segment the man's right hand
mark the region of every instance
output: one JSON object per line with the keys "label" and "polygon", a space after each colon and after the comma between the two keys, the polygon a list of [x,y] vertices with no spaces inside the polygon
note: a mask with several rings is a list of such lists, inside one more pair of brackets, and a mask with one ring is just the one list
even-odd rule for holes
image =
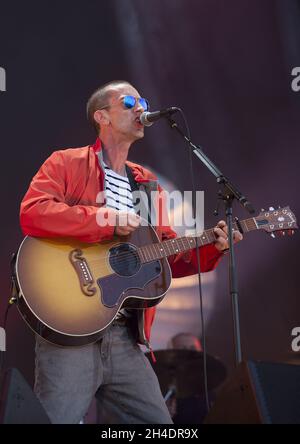
{"label": "man's right hand", "polygon": [[141,217],[136,214],[131,212],[121,211],[117,213],[115,232],[116,235],[121,236],[126,236],[133,232],[140,224],[141,222]]}

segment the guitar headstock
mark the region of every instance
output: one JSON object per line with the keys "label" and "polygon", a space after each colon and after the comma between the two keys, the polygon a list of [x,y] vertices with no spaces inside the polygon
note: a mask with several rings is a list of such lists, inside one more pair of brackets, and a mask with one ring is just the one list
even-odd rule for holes
{"label": "guitar headstock", "polygon": [[287,207],[275,209],[271,207],[267,210],[262,210],[258,216],[254,218],[258,228],[264,230],[269,233],[274,237],[276,236],[274,235],[281,236],[286,233],[290,235],[294,234],[294,230],[298,229],[296,217],[295,216],[288,206]]}

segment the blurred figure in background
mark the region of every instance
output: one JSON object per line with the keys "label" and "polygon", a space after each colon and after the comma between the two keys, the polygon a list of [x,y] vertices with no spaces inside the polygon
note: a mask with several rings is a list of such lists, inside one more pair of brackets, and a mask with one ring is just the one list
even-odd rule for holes
{"label": "blurred figure in background", "polygon": [[190,333],[188,333],[182,332],[184,333],[179,333],[171,338],[168,343],[168,348],[173,349],[186,349],[191,350],[202,351],[202,347],[200,339],[196,336]]}
{"label": "blurred figure in background", "polygon": [[[195,392],[192,396],[181,398],[177,396],[175,386],[175,392],[166,402],[168,408],[171,416],[175,424],[201,424],[207,414],[207,410],[205,398],[205,394]],[[183,350],[192,350],[201,353],[202,351],[202,345],[200,339],[191,333],[183,332],[175,335],[167,342],[168,349]],[[209,391],[209,401],[210,403],[214,400],[214,395],[213,391]],[[201,378],[201,371],[199,371],[199,378]],[[185,378],[189,378],[188,373]],[[180,396],[180,393],[177,394]]]}

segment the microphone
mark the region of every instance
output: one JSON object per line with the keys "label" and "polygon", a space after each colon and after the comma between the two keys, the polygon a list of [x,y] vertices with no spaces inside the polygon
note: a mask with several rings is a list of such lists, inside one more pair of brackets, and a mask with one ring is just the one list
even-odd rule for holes
{"label": "microphone", "polygon": [[150,126],[156,121],[163,117],[169,116],[179,111],[179,108],[175,107],[170,107],[159,111],[149,112],[143,112],[140,116],[140,122],[145,126]]}

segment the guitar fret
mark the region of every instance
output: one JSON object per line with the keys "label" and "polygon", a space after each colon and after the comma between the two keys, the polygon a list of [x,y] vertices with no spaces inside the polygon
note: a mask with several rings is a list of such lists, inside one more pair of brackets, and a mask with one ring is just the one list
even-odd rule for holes
{"label": "guitar fret", "polygon": [[143,248],[141,247],[137,250],[138,252],[138,254],[140,259],[142,263],[145,263],[146,261],[144,254]]}
{"label": "guitar fret", "polygon": [[187,250],[186,239],[186,237],[182,237],[181,236],[180,241],[182,245],[180,248],[180,251],[183,252]]}
{"label": "guitar fret", "polygon": [[150,261],[152,260],[152,244],[151,244],[147,246],[148,254]]}
{"label": "guitar fret", "polygon": [[151,247],[150,251],[152,259],[155,260],[156,258],[155,244],[152,244]]}
{"label": "guitar fret", "polygon": [[169,251],[169,254],[172,255],[173,254],[172,251],[170,244],[169,246],[170,241],[168,241],[170,240],[166,241],[166,245]]}
{"label": "guitar fret", "polygon": [[139,248],[140,254],[142,257],[142,262],[145,263],[147,261],[144,249],[144,247],[141,247]]}
{"label": "guitar fret", "polygon": [[186,238],[188,239],[188,243],[190,248],[194,248],[196,244],[195,241],[196,240],[192,237],[190,238]]}
{"label": "guitar fret", "polygon": [[157,259],[157,253],[156,244],[152,244],[152,259],[155,260]]}
{"label": "guitar fret", "polygon": [[173,242],[173,238],[172,240],[169,240],[168,243],[169,248],[171,252],[171,254],[175,254],[175,250]]}
{"label": "guitar fret", "polygon": [[146,254],[145,247],[141,247],[140,249],[141,249],[144,259],[144,262],[147,262],[147,258]]}
{"label": "guitar fret", "polygon": [[176,249],[177,251],[176,244],[177,246],[177,241],[174,239],[172,239],[170,243],[172,250],[173,254],[176,254],[177,253]]}
{"label": "guitar fret", "polygon": [[159,258],[158,244],[153,244],[154,256],[154,258],[155,260]]}
{"label": "guitar fret", "polygon": [[152,244],[150,250],[150,252],[152,260],[155,260],[156,258],[156,253],[155,246],[156,245]]}
{"label": "guitar fret", "polygon": [[249,231],[247,225],[246,220],[242,220],[244,221],[239,221],[240,224],[243,231],[244,232],[245,232]]}
{"label": "guitar fret", "polygon": [[205,245],[214,241],[215,240],[215,236],[214,235],[213,230],[206,230],[200,235],[202,236],[198,236],[198,242],[200,242],[201,246]]}
{"label": "guitar fret", "polygon": [[184,239],[186,238],[182,237],[180,238],[179,239],[180,243],[181,242],[180,252],[182,252],[186,251],[186,247],[184,243]]}
{"label": "guitar fret", "polygon": [[174,239],[173,238],[172,243],[174,254],[178,254],[180,252],[180,248],[178,239]]}
{"label": "guitar fret", "polygon": [[210,228],[209,233],[209,237],[210,243],[212,243],[216,240],[216,236],[212,228],[211,230]]}
{"label": "guitar fret", "polygon": [[163,243],[165,252],[167,257],[170,255],[170,252],[167,244],[168,242],[169,241],[164,241]]}
{"label": "guitar fret", "polygon": [[249,219],[245,220],[246,228],[247,226],[247,231],[252,231],[250,230],[256,229],[257,226],[256,225],[254,218]]}
{"label": "guitar fret", "polygon": [[155,245],[156,247],[157,257],[156,257],[157,259],[161,258],[165,256],[163,247],[161,243],[156,243]]}
{"label": "guitar fret", "polygon": [[[243,232],[248,231],[249,231],[248,228],[246,221],[247,222],[246,220],[240,220],[239,223],[243,231]],[[236,230],[240,229],[238,228],[238,224],[236,224]]]}
{"label": "guitar fret", "polygon": [[[202,246],[206,238],[206,236],[204,232],[199,236],[198,235],[197,240],[196,243],[198,240],[198,246],[200,243],[200,246]],[[197,246],[197,243],[196,244]]]}
{"label": "guitar fret", "polygon": [[167,256],[166,252],[164,248],[164,244],[162,243],[159,244],[160,255],[162,252],[162,256],[167,257]]}
{"label": "guitar fret", "polygon": [[188,245],[188,241],[186,237],[182,237],[181,240],[182,238],[183,251],[185,251],[190,247],[186,246]]}
{"label": "guitar fret", "polygon": [[151,256],[149,250],[149,246],[146,246],[145,248],[145,252],[147,260],[148,262],[148,260],[151,261]]}
{"label": "guitar fret", "polygon": [[180,238],[176,239],[173,239],[172,242],[173,247],[174,251],[174,254],[179,254],[177,253],[181,252],[181,248],[179,244]]}
{"label": "guitar fret", "polygon": [[[216,235],[213,228],[206,230],[204,230],[202,234],[196,237],[192,236],[186,236],[170,239],[151,245],[141,247],[138,249],[138,253],[142,262],[144,263],[159,259],[192,249],[196,247],[196,241],[201,246],[216,242]],[[238,231],[240,226],[242,232],[248,232],[254,230],[264,229],[266,231],[278,230],[285,226],[298,228],[295,218],[288,206],[287,207],[282,210],[273,211],[269,212],[261,213],[258,217],[254,217],[236,222],[232,222],[233,229]],[[278,214],[282,214],[283,222],[278,219]],[[285,220],[288,214],[290,221]]]}
{"label": "guitar fret", "polygon": [[242,231],[245,232],[249,231],[246,223],[247,221],[248,220],[244,220],[240,221],[239,219],[239,224],[236,222],[233,223],[233,229],[237,231],[241,231],[239,229],[239,226],[240,224]]}
{"label": "guitar fret", "polygon": [[196,246],[196,242],[194,237],[187,237],[188,241],[189,248],[191,249],[195,247]]}

